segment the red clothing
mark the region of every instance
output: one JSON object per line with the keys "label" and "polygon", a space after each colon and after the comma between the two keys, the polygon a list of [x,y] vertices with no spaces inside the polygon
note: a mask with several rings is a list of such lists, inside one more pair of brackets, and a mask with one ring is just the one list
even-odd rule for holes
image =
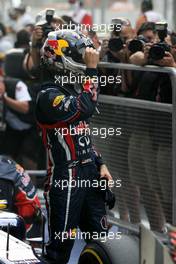
{"label": "red clothing", "polygon": [[92,16],[88,14],[86,14],[83,18],[81,22],[81,24],[85,25],[92,26],[93,22],[92,20]]}
{"label": "red clothing", "polygon": [[[36,189],[31,180],[30,176],[26,173],[22,167],[12,160],[4,156],[0,156],[0,167],[1,173],[0,178],[1,184],[0,182],[1,190],[0,195],[0,199],[8,199],[8,207],[10,211],[14,211],[16,213],[24,219],[27,232],[31,228],[35,220],[36,216],[38,216],[40,212],[41,205],[37,195]],[[8,192],[9,189],[8,186],[11,186],[11,190]]]}

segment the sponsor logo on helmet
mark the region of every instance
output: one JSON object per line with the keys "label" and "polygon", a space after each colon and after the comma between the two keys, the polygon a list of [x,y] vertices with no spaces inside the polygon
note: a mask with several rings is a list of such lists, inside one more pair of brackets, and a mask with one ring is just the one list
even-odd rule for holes
{"label": "sponsor logo on helmet", "polygon": [[62,39],[58,40],[52,39],[48,39],[48,45],[54,49],[55,54],[59,56],[63,56],[64,54],[62,50],[64,48],[70,47],[69,46],[69,44],[66,40]]}
{"label": "sponsor logo on helmet", "polygon": [[59,105],[62,101],[64,97],[64,95],[60,95],[62,96],[58,96],[54,99],[53,103],[53,107],[55,107]]}

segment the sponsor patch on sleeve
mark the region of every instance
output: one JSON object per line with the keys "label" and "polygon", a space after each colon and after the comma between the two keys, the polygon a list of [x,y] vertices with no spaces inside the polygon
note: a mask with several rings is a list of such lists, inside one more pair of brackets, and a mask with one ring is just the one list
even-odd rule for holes
{"label": "sponsor patch on sleeve", "polygon": [[62,101],[64,97],[64,95],[62,95],[55,97],[55,98],[53,102],[53,107],[55,107],[59,105]]}

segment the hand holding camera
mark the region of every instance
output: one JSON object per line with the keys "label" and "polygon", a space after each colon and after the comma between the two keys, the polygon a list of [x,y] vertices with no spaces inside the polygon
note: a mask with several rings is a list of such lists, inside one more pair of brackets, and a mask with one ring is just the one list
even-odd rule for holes
{"label": "hand holding camera", "polygon": [[164,57],[160,60],[154,62],[159,66],[168,67],[176,67],[176,64],[174,58],[170,52],[165,52],[165,53]]}
{"label": "hand holding camera", "polygon": [[46,15],[45,17],[46,23],[42,25],[42,27],[44,34],[45,38],[47,38],[48,34],[52,31],[54,31],[54,29],[51,24],[52,24],[53,18],[54,18],[55,10],[53,9],[47,9],[46,11]]}
{"label": "hand holding camera", "polygon": [[[176,67],[176,64],[174,58],[171,54],[172,50],[171,46],[167,43],[166,38],[168,36],[167,23],[163,23],[161,22],[155,24],[155,29],[158,35],[160,41],[154,44],[149,42],[150,41],[144,40],[144,41],[138,38],[137,40],[132,40],[129,46],[129,48],[133,54],[130,58],[130,62],[139,65],[143,65],[152,64],[164,67]],[[140,41],[141,43],[138,42]]]}
{"label": "hand holding camera", "polygon": [[32,35],[32,46],[35,47],[40,46],[40,43],[42,46],[42,41],[44,34],[43,30],[41,26],[35,26],[35,28]]}
{"label": "hand holding camera", "polygon": [[54,29],[51,24],[52,23],[55,11],[54,9],[47,9],[45,13],[45,18],[43,21],[41,15],[38,15],[37,20],[36,18],[37,22],[32,36],[32,46],[35,47],[41,47],[43,43],[43,42],[44,37],[46,39],[48,35],[51,31],[54,31]]}

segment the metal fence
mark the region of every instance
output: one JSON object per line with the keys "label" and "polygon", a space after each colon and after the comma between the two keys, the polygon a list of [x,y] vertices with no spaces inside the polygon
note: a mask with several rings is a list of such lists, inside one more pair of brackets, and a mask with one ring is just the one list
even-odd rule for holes
{"label": "metal fence", "polygon": [[118,179],[122,179],[122,188],[114,188],[117,199],[117,204],[114,213],[117,217],[117,211],[123,221],[129,219],[131,223],[136,223],[140,220],[149,220],[151,229],[161,231],[164,221],[176,224],[176,143],[176,70],[172,68],[161,68],[153,66],[141,67],[133,65],[111,63],[100,63],[101,68],[108,68],[128,70],[157,72],[168,73],[171,79],[173,91],[172,97],[173,99],[173,104],[167,104],[147,101],[127,98],[101,95],[99,101],[99,107],[100,115],[95,114],[92,121],[92,127],[97,127],[103,131],[108,131],[109,128],[121,128],[123,133],[119,136],[105,135],[105,134],[94,137],[94,142],[97,148],[99,149],[110,169],[115,181]]}

